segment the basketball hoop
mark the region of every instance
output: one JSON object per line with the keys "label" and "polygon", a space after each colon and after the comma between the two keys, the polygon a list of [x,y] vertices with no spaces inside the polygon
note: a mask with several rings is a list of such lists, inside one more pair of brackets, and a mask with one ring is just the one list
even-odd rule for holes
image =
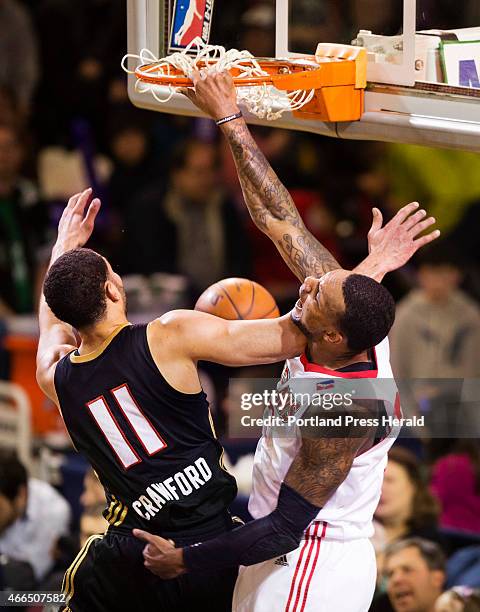
{"label": "basketball hoop", "polygon": [[[280,118],[285,112],[301,112],[308,104],[311,113],[317,113],[321,119],[325,113],[323,100],[316,101],[316,92],[325,87],[351,86],[362,91],[361,104],[353,117],[351,103],[348,110],[352,115],[348,120],[359,118],[363,109],[363,90],[366,83],[359,83],[357,62],[366,65],[366,60],[357,49],[353,52],[344,50],[354,48],[338,45],[319,45],[316,56],[303,56],[287,59],[265,58],[255,58],[248,51],[228,50],[220,46],[205,44],[200,38],[196,38],[183,51],[174,53],[162,59],[158,59],[148,49],[143,49],[139,55],[127,54],[122,61],[122,67],[126,72],[135,76],[135,89],[142,93],[150,93],[159,103],[167,103],[179,88],[193,87],[192,74],[198,70],[201,75],[229,71],[237,89],[237,100],[251,113],[262,119],[273,120]],[[130,59],[134,59],[138,66],[130,71],[125,64]],[[352,64],[355,69],[349,71],[348,80],[345,74],[345,64]],[[337,96],[335,103],[342,105]],[[325,120],[331,120],[327,112]]]}

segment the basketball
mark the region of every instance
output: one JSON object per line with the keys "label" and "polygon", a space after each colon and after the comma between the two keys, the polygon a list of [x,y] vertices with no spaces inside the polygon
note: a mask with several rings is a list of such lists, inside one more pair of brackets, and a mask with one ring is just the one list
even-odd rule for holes
{"label": "basketball", "polygon": [[263,286],[251,280],[240,278],[229,278],[217,282],[204,291],[195,305],[195,310],[209,313],[227,320],[244,319],[250,320],[257,319],[274,318],[279,317],[280,313],[274,298]]}

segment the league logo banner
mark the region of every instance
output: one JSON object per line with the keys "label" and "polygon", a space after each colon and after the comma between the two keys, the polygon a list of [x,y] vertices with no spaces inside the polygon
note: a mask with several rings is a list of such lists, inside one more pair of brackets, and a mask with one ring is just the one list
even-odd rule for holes
{"label": "league logo banner", "polygon": [[169,53],[184,50],[195,38],[200,37],[207,45],[209,41],[214,0],[175,0],[171,20],[171,26],[169,40]]}

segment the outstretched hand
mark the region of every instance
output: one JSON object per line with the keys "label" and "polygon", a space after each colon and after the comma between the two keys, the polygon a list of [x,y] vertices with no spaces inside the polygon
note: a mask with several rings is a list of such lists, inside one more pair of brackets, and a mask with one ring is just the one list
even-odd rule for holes
{"label": "outstretched hand", "polygon": [[373,208],[373,220],[371,228],[368,234],[368,244],[369,252],[381,258],[386,273],[404,266],[418,250],[436,239],[440,236],[440,230],[435,230],[425,235],[419,235],[436,223],[435,217],[427,217],[425,209],[419,209],[419,204],[415,202],[407,205],[400,209],[394,217],[383,227],[383,216],[379,209]]}
{"label": "outstretched hand", "polygon": [[183,574],[186,570],[183,559],[183,550],[180,548],[176,548],[173,542],[139,529],[133,529],[133,535],[139,539],[147,543],[143,551],[144,563],[145,567],[154,574],[164,579],[171,579]]}
{"label": "outstretched hand", "polygon": [[93,232],[95,220],[101,206],[100,200],[97,197],[90,201],[93,189],[89,188],[71,197],[61,216],[58,227],[58,234],[57,243],[61,246],[64,251],[84,246]]}
{"label": "outstretched hand", "polygon": [[182,89],[181,92],[185,95],[202,111],[213,119],[217,120],[239,112],[236,91],[232,78],[229,72],[224,72],[204,74],[196,70],[192,77],[194,88]]}

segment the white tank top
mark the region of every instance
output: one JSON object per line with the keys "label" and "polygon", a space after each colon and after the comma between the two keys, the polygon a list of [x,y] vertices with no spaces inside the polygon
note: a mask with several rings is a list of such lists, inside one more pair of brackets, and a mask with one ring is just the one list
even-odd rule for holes
{"label": "white tank top", "polygon": [[[338,539],[355,539],[373,536],[373,515],[379,501],[388,452],[398,435],[400,427],[394,425],[388,435],[368,450],[356,457],[347,477],[320,511],[316,519],[328,523],[326,537]],[[373,387],[369,380],[362,381],[358,379],[379,379],[375,386],[376,397],[383,400],[388,417],[401,417],[400,402],[389,359],[389,346],[387,338],[374,349],[376,370],[344,373],[328,369],[309,363],[305,355],[287,361],[278,387],[279,391],[296,384],[296,380],[301,381],[303,390],[305,384],[315,385],[315,390],[323,386],[318,379],[326,379],[325,388],[334,387],[338,379],[357,379],[355,385]],[[255,454],[253,473],[253,488],[248,508],[254,518],[264,517],[275,509],[280,486],[301,445],[301,434],[297,427],[289,437],[274,435],[274,427],[265,426]],[[377,395],[380,386],[382,398]]]}

